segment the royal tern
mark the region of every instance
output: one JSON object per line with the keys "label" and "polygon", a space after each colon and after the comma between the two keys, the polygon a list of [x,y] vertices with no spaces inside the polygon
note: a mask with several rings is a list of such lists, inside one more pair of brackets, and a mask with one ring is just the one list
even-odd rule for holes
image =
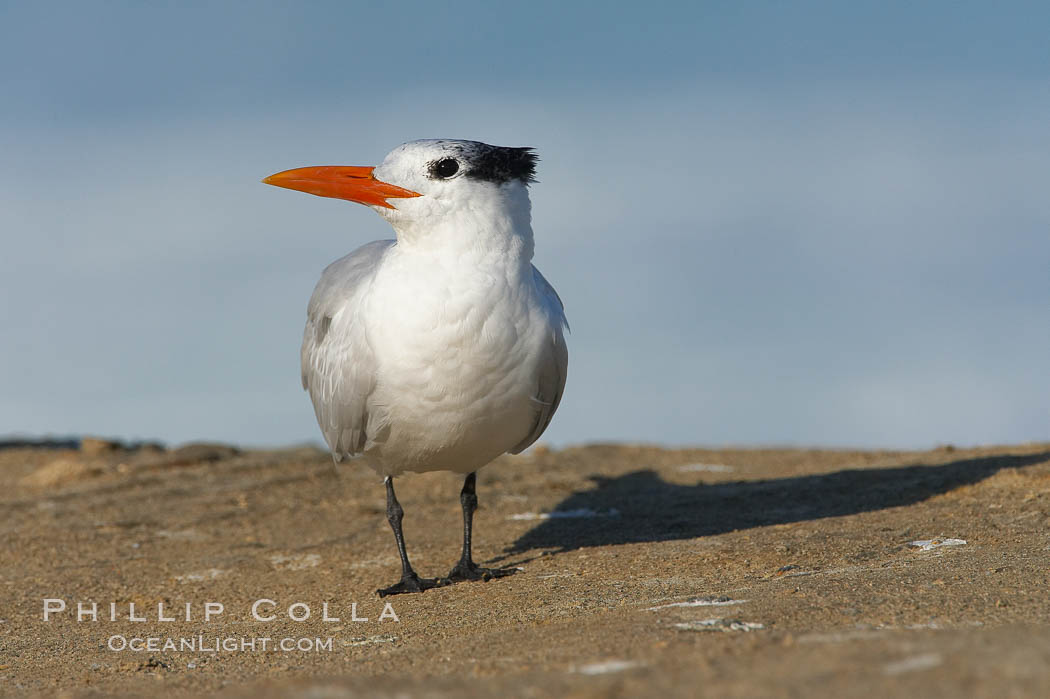
{"label": "royal tern", "polygon": [[[561,400],[567,371],[566,323],[561,299],[531,262],[534,246],[528,185],[533,181],[537,158],[531,148],[500,147],[464,140],[418,140],[396,147],[378,167],[305,167],[266,177],[264,183],[367,205],[392,224],[397,239],[371,242],[326,267],[310,299],[301,352],[302,382],[311,397],[319,425],[335,459],[358,456],[385,479],[388,520],[393,530],[402,566],[401,581],[377,592],[384,595],[418,591],[453,582],[505,576],[515,569],[485,569],[472,561],[471,541],[477,470],[505,452],[519,453],[535,442],[546,429]],[[443,470],[466,474],[461,493],[464,533],[461,558],[444,579],[419,578],[409,562],[402,530],[403,511],[395,495],[393,479],[403,473]]]}

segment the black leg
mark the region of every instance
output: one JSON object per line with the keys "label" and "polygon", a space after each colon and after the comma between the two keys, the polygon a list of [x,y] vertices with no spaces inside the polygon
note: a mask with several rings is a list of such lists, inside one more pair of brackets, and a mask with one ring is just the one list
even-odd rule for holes
{"label": "black leg", "polygon": [[450,572],[446,578],[447,582],[453,582],[473,580],[488,580],[494,578],[507,576],[517,572],[517,568],[501,569],[492,569],[479,567],[472,561],[472,533],[473,515],[477,508],[476,481],[476,473],[470,473],[465,479],[460,498],[463,511],[463,524],[464,530],[462,554],[459,561]]}
{"label": "black leg", "polygon": [[393,478],[388,476],[384,480],[387,496],[387,517],[394,534],[402,565],[402,577],[399,583],[377,591],[380,597],[391,595],[414,592],[420,592],[437,586],[438,582],[434,579],[427,579],[419,578],[412,568],[408,558],[402,528],[403,510],[396,497],[393,486]]}

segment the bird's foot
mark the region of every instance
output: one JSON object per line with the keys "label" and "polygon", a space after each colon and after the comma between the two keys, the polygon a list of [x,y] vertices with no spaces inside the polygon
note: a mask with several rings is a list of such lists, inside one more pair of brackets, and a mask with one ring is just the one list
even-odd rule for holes
{"label": "bird's foot", "polygon": [[393,595],[411,593],[419,593],[429,589],[441,586],[446,583],[443,580],[420,578],[416,573],[412,572],[410,574],[404,575],[398,583],[389,587],[377,590],[378,596],[383,597]]}
{"label": "bird's foot", "polygon": [[478,566],[471,561],[465,561],[461,560],[449,573],[441,582],[445,584],[450,584],[458,582],[483,580],[487,582],[491,579],[505,577],[518,572],[519,568],[486,568]]}

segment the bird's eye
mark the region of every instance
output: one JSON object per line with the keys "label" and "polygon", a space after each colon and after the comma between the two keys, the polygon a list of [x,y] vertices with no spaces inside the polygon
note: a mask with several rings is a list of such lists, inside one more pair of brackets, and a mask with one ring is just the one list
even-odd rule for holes
{"label": "bird's eye", "polygon": [[444,179],[450,178],[459,171],[459,165],[458,161],[452,158],[446,158],[432,164],[430,169],[433,177]]}

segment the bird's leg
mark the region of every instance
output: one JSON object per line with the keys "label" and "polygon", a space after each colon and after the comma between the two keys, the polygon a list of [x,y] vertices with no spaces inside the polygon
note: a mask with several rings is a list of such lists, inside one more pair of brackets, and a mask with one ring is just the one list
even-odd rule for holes
{"label": "bird's leg", "polygon": [[465,479],[460,498],[462,504],[464,533],[462,554],[459,561],[450,572],[446,578],[447,582],[453,582],[473,580],[487,580],[498,577],[503,577],[517,572],[517,568],[503,569],[492,569],[479,567],[472,560],[471,548],[473,515],[477,508],[476,481],[476,473],[470,473]]}
{"label": "bird's leg", "polygon": [[403,511],[394,491],[392,477],[387,476],[384,480],[387,497],[387,518],[393,530],[402,565],[402,577],[399,583],[377,591],[380,597],[397,594],[423,591],[438,586],[438,580],[420,578],[412,568],[408,558],[402,529]]}

